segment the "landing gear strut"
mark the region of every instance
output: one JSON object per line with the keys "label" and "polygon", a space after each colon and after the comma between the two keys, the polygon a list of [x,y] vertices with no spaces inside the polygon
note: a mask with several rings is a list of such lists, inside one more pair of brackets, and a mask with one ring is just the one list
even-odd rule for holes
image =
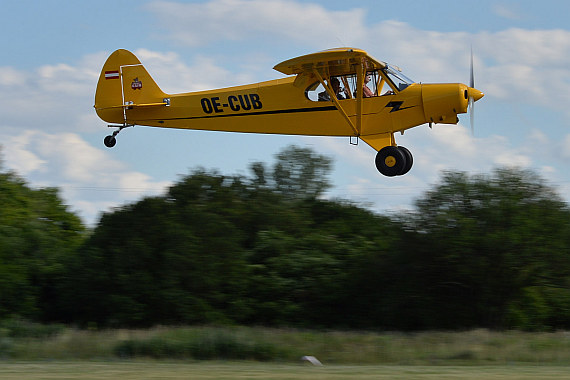
{"label": "landing gear strut", "polygon": [[387,146],[378,151],[375,162],[377,168],[380,173],[386,176],[397,176],[406,174],[411,168],[413,164],[413,157],[411,153],[407,148],[400,146],[399,147],[393,146]]}
{"label": "landing gear strut", "polygon": [[115,146],[117,141],[116,140],[116,136],[120,133],[122,129],[132,126],[132,125],[125,124],[123,125],[109,125],[108,127],[116,127],[120,128],[118,129],[111,134],[113,135],[109,135],[104,138],[104,145],[109,148],[111,148]]}

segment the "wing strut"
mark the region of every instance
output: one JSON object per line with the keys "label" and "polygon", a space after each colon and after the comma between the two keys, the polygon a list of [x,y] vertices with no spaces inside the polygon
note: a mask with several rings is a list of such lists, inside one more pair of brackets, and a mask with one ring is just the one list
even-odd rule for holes
{"label": "wing strut", "polygon": [[363,67],[363,61],[356,67],[357,71],[357,91],[356,98],[357,104],[356,126],[359,136],[362,129],[362,125],[363,97],[364,77],[365,73]]}

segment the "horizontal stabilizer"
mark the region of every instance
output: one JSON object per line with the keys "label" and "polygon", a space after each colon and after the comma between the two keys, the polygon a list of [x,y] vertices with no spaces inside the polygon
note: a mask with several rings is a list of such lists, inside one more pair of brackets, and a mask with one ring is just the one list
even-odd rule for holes
{"label": "horizontal stabilizer", "polygon": [[142,107],[166,106],[170,106],[170,99],[164,99],[164,101],[162,102],[157,103],[135,104],[129,104],[119,105],[100,107],[96,107],[96,110],[114,109],[117,108],[124,108],[128,109]]}

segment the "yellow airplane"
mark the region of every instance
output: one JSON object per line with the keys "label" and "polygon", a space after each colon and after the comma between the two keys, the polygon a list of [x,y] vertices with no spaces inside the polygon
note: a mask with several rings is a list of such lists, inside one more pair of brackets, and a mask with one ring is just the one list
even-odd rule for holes
{"label": "yellow airplane", "polygon": [[301,56],[279,63],[273,68],[289,77],[259,83],[213,90],[176,94],[166,94],[158,86],[137,58],[127,50],[117,50],[110,55],[101,71],[95,97],[95,109],[100,118],[118,129],[104,139],[107,148],[116,145],[116,135],[124,128],[136,125],[170,128],[276,134],[350,137],[350,142],[356,144],[360,138],[377,151],[375,162],[380,173],[387,176],[403,175],[411,169],[413,158],[409,150],[395,143],[394,133],[427,123],[458,124],[458,114],[467,112],[468,106],[473,110],[473,103],[483,97],[484,93],[474,88],[472,63],[470,87],[464,84],[426,84],[416,83],[403,75],[399,69],[372,57],[363,50],[352,48],[338,48]]}

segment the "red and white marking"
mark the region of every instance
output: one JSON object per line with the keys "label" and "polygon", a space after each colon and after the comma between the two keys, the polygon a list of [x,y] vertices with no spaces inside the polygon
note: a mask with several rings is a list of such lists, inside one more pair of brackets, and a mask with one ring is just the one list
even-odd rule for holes
{"label": "red and white marking", "polygon": [[106,71],[105,74],[105,79],[119,79],[120,75],[119,71]]}

